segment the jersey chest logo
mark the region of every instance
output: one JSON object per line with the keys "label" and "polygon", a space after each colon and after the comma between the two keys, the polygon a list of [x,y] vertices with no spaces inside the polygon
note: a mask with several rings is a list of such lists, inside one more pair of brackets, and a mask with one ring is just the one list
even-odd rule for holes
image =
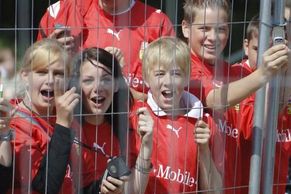
{"label": "jersey chest logo", "polygon": [[106,155],[105,149],[104,148],[106,144],[106,142],[104,142],[102,146],[98,145],[95,141],[93,144],[93,148],[96,150],[100,150],[104,156],[105,155]]}
{"label": "jersey chest logo", "polygon": [[169,124],[167,124],[166,128],[172,131],[176,134],[177,138],[179,138],[179,132],[182,128],[183,127],[175,128],[171,125]]}
{"label": "jersey chest logo", "polygon": [[117,40],[120,41],[120,39],[119,35],[122,30],[121,30],[118,32],[114,32],[112,29],[108,28],[106,32],[109,34],[110,34],[116,37]]}

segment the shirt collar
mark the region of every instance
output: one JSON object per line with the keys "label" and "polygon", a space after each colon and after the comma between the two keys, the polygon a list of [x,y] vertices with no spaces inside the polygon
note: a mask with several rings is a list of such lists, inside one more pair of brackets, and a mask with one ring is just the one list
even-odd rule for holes
{"label": "shirt collar", "polygon": [[[184,106],[183,108],[188,108],[189,110],[184,116],[198,119],[202,117],[203,113],[203,106],[201,101],[195,96],[188,92],[184,91],[182,95],[181,101]],[[157,104],[154,100],[151,92],[149,90],[148,95],[147,102],[150,108],[151,108],[155,115],[160,116],[165,116],[167,115]]]}

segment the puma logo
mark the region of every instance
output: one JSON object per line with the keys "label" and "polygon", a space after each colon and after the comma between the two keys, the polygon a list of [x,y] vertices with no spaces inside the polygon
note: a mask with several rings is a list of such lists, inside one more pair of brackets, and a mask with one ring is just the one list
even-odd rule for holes
{"label": "puma logo", "polygon": [[108,155],[105,153],[104,146],[106,145],[105,141],[102,146],[100,146],[96,143],[94,141],[93,146],[93,148],[96,150],[100,150],[103,154],[104,155]]}
{"label": "puma logo", "polygon": [[111,34],[116,37],[118,41],[120,40],[119,33],[123,30],[121,30],[118,32],[114,32],[112,29],[108,28],[107,31],[108,34]]}
{"label": "puma logo", "polygon": [[183,128],[181,127],[180,127],[177,129],[172,126],[169,124],[167,124],[166,128],[172,130],[177,136],[179,139],[179,131]]}

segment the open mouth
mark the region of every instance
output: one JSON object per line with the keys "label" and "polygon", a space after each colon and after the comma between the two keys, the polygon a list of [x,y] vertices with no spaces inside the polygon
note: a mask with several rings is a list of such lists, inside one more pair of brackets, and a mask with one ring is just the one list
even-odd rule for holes
{"label": "open mouth", "polygon": [[54,97],[54,91],[50,90],[41,90],[40,92],[42,96],[44,96],[48,98],[50,98]]}
{"label": "open mouth", "polygon": [[166,90],[168,91],[163,91],[162,94],[165,98],[172,98],[174,94],[173,91],[172,91]]}
{"label": "open mouth", "polygon": [[95,97],[91,98],[91,101],[96,104],[100,104],[104,102],[105,101],[105,97],[99,96],[100,97]]}

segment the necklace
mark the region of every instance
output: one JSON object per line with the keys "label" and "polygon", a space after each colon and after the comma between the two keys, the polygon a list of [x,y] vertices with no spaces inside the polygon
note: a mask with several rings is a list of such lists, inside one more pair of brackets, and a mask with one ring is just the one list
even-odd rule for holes
{"label": "necklace", "polygon": [[34,111],[27,105],[26,104],[23,99],[22,103],[26,109],[27,109],[32,113],[38,116],[40,116],[40,114],[39,114]]}

